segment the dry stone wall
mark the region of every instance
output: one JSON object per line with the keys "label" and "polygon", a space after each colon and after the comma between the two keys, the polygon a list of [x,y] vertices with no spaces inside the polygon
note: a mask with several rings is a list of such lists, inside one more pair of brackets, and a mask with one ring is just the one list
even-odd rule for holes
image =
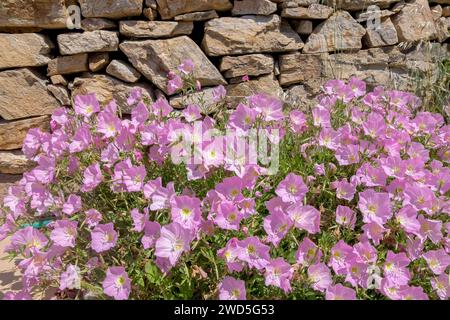
{"label": "dry stone wall", "polygon": [[[379,84],[403,90],[410,90],[412,74],[420,72],[429,74],[435,72],[438,62],[449,55],[447,42],[450,19],[450,0],[233,0],[1,0],[0,5],[0,182],[15,180],[12,175],[22,173],[30,165],[18,151],[28,128],[35,127],[49,130],[49,114],[61,104],[69,104],[74,95],[95,92],[102,103],[115,99],[123,105],[128,93],[135,86],[140,86],[150,101],[165,94],[175,107],[182,107],[178,96],[167,96],[166,75],[184,59],[191,58],[196,66],[195,75],[201,83],[206,96],[211,95],[211,86],[224,85],[228,88],[230,108],[244,97],[259,90],[269,93],[305,108],[319,90],[322,83],[328,78],[358,76],[374,86]],[[249,81],[242,80],[243,76],[249,76]]]}

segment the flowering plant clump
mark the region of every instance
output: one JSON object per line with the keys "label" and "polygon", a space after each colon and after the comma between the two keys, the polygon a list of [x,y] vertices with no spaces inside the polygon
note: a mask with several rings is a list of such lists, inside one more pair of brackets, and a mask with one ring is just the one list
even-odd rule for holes
{"label": "flowering plant clump", "polygon": [[[227,111],[225,87],[214,88],[212,102],[202,99],[178,112],[162,97],[152,104],[142,99],[139,90],[134,90],[128,100],[132,117],[121,117],[121,107],[114,102],[101,106],[93,94],[75,97],[73,109],[59,108],[52,116],[52,133],[31,129],[24,140],[23,153],[38,165],[25,174],[19,184],[10,188],[0,212],[0,239],[11,236],[7,252],[19,261],[23,287],[20,293],[6,292],[6,299],[30,299],[35,292],[52,290],[58,299],[262,299],[449,299],[450,234],[449,203],[450,175],[450,127],[439,114],[417,111],[421,101],[411,94],[378,87],[368,94],[364,82],[352,77],[348,83],[335,79],[326,83],[311,114],[306,114],[264,94],[255,94],[241,101],[234,110]],[[169,73],[169,92],[187,95],[201,88],[194,78],[192,61],[184,61],[177,72]],[[216,104],[214,115],[208,113],[210,103]],[[227,131],[227,136],[216,134],[216,130]]]}

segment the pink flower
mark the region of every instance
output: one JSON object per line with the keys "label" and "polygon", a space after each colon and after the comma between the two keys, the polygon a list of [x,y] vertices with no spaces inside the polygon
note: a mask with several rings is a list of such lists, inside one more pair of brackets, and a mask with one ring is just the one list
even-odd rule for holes
{"label": "pink flower", "polygon": [[373,139],[377,139],[383,137],[385,134],[386,128],[386,124],[384,118],[380,114],[373,112],[368,115],[367,120],[368,121],[363,122],[362,127],[364,131],[364,133]]}
{"label": "pink flower", "polygon": [[236,110],[231,114],[229,119],[228,124],[231,128],[238,129],[242,130],[242,131],[246,132],[251,128],[255,121],[256,117],[256,111],[241,103],[236,107]]}
{"label": "pink flower", "polygon": [[248,98],[250,105],[257,113],[261,115],[264,121],[280,121],[284,119],[283,109],[283,102],[276,98],[268,95],[262,94],[258,94],[252,96]]}
{"label": "pink flower", "polygon": [[344,180],[337,181],[334,185],[336,188],[336,197],[340,199],[344,199],[348,201],[350,201],[353,199],[354,195],[356,192],[356,185],[352,183],[347,182],[346,179],[342,179]]}
{"label": "pink flower", "polygon": [[72,141],[69,146],[69,152],[72,153],[77,153],[85,150],[92,146],[92,136],[89,127],[85,124],[84,124],[77,128],[77,129],[74,136],[72,137]]}
{"label": "pink flower", "polygon": [[398,254],[393,253],[392,251],[388,251],[384,268],[384,274],[386,279],[391,283],[397,286],[407,285],[411,278],[410,273],[407,267],[410,263],[410,259],[403,252]]}
{"label": "pink flower", "polygon": [[77,196],[78,195],[70,194],[63,206],[63,208],[62,212],[70,216],[80,211],[82,207],[82,202],[81,197]]}
{"label": "pink flower", "polygon": [[148,108],[143,102],[139,102],[137,106],[132,110],[131,114],[132,118],[132,122],[133,122],[139,125],[143,125],[148,119],[150,115]]}
{"label": "pink flower", "polygon": [[385,223],[392,217],[392,213],[389,194],[385,193],[378,193],[371,189],[364,191],[359,193],[359,198],[358,207],[363,214],[363,221],[366,223],[375,222],[381,225]]}
{"label": "pink flower", "polygon": [[77,227],[78,223],[76,221],[64,220],[60,220],[53,223],[53,229],[51,233],[50,238],[56,245],[63,247],[74,247],[77,236]]}
{"label": "pink flower", "polygon": [[412,287],[404,286],[406,287],[402,287],[399,293],[400,295],[402,300],[429,300],[429,299],[425,292],[424,292],[422,287],[418,287],[414,286]]}
{"label": "pink flower", "polygon": [[219,286],[219,300],[246,300],[246,295],[245,282],[241,280],[238,280],[230,276],[226,276],[222,281]]}
{"label": "pink flower", "polygon": [[307,123],[305,114],[303,112],[296,110],[292,111],[291,111],[289,115],[290,125],[291,130],[295,133],[300,133],[304,131],[307,127]]}
{"label": "pink flower", "polygon": [[314,126],[319,127],[327,128],[331,127],[330,117],[330,113],[328,109],[327,109],[323,107],[320,106],[313,108],[312,112],[313,118],[313,122]]}
{"label": "pink flower", "polygon": [[421,226],[420,227],[420,232],[419,236],[423,239],[427,238],[431,240],[432,242],[436,244],[440,242],[443,237],[441,229],[442,229],[442,222],[438,220],[432,220],[426,219],[423,215],[419,215],[418,220]]}
{"label": "pink flower", "polygon": [[318,246],[307,237],[305,237],[299,245],[296,255],[296,258],[297,262],[304,266],[307,266],[315,264],[320,262],[322,255],[323,255],[321,250],[317,247]]}
{"label": "pink flower", "polygon": [[84,174],[83,185],[81,189],[84,192],[89,192],[95,189],[103,180],[103,175],[101,171],[100,167],[98,163],[94,163],[96,164],[91,165],[85,169]]}
{"label": "pink flower", "polygon": [[304,206],[300,203],[290,206],[287,210],[289,216],[292,220],[294,222],[294,226],[300,229],[304,229],[310,233],[313,234],[320,232],[320,220],[321,216],[319,211],[313,207],[308,205]]}
{"label": "pink flower", "polygon": [[431,279],[431,284],[433,288],[434,289],[441,300],[447,300],[450,296],[450,285],[448,279],[448,275],[444,273],[439,276],[439,277]]}
{"label": "pink flower", "polygon": [[43,233],[36,229],[30,226],[31,227],[26,227],[17,231],[12,235],[11,240],[11,247],[13,250],[24,249],[26,253],[33,249],[39,250],[43,248],[47,245],[48,241],[47,237]]}
{"label": "pink flower", "polygon": [[144,249],[148,249],[154,247],[156,243],[156,242],[160,237],[161,231],[161,227],[159,223],[157,222],[150,221],[146,221],[145,223],[144,230],[144,235],[141,240],[142,246],[143,244]]}
{"label": "pink flower", "polygon": [[167,258],[172,266],[175,266],[179,259],[183,253],[189,250],[191,238],[192,238],[188,230],[184,229],[178,222],[173,222],[168,225],[162,227],[160,237],[156,242],[155,251],[155,256],[159,258]]}
{"label": "pink flower", "polygon": [[353,248],[346,243],[341,239],[335,244],[331,250],[331,256],[329,261],[329,265],[331,266],[335,273],[341,275],[345,275],[349,264],[348,262],[353,255]]}
{"label": "pink flower", "polygon": [[335,156],[338,161],[340,165],[344,166],[358,163],[360,158],[359,157],[359,147],[356,145],[348,145],[337,149]]}
{"label": "pink flower", "polygon": [[85,220],[88,226],[91,228],[95,227],[102,219],[102,214],[98,211],[94,209],[90,209],[85,212],[86,216],[86,220]]}
{"label": "pink flower", "polygon": [[308,269],[308,276],[312,284],[312,288],[321,292],[325,292],[332,284],[332,280],[330,271],[328,267],[324,264],[322,263],[317,263],[319,264],[311,265]]}
{"label": "pink flower", "polygon": [[202,219],[200,205],[201,207],[201,203],[199,199],[195,197],[183,196],[174,196],[171,201],[171,218],[173,222],[177,222],[185,228],[191,230],[197,230],[199,227]]}
{"label": "pink flower", "polygon": [[183,110],[183,114],[187,122],[193,122],[201,118],[202,117],[201,112],[201,110],[199,106],[195,104],[190,104]]}
{"label": "pink flower", "polygon": [[267,286],[272,285],[281,288],[285,293],[289,293],[291,290],[290,280],[291,282],[293,275],[293,270],[290,264],[286,262],[283,258],[278,258],[271,260],[269,264],[265,268],[265,285]]}
{"label": "pink flower", "polygon": [[411,206],[407,205],[399,210],[399,211],[396,215],[396,219],[402,227],[406,232],[411,233],[418,235],[420,234],[420,230],[421,226],[417,218],[417,211]]}
{"label": "pink flower", "polygon": [[280,242],[286,235],[289,231],[292,226],[292,222],[290,218],[285,214],[279,211],[277,211],[264,218],[264,229],[268,235],[267,241],[271,242],[274,246],[278,246]]}
{"label": "pink flower", "polygon": [[76,114],[86,116],[84,117],[89,117],[94,113],[96,113],[100,111],[100,106],[98,101],[94,93],[86,95],[83,96],[81,95],[75,97],[74,100],[74,109]]}
{"label": "pink flower", "polygon": [[381,225],[375,222],[371,222],[366,224],[361,228],[364,232],[364,234],[367,238],[372,240],[375,245],[379,245],[381,240],[382,240],[384,235],[388,230]]}
{"label": "pink flower", "polygon": [[365,95],[366,91],[366,83],[356,77],[351,77],[348,82],[348,85],[353,92],[355,97],[361,97]]}
{"label": "pink flower", "polygon": [[214,221],[220,228],[228,230],[239,230],[241,221],[243,216],[234,203],[229,201],[222,201],[218,207],[217,214],[214,218]]}
{"label": "pink flower", "polygon": [[430,250],[423,254],[423,257],[434,274],[439,275],[443,274],[447,268],[450,264],[450,257],[448,253],[443,249],[440,249],[436,250]]}
{"label": "pink flower", "polygon": [[328,300],[356,300],[356,294],[355,290],[344,286],[340,284],[335,284],[337,285],[332,285],[327,288],[326,293],[325,299]]}
{"label": "pink flower", "polygon": [[239,240],[236,238],[231,238],[227,243],[225,247],[217,251],[218,256],[225,260],[229,271],[232,272],[234,271],[238,272],[242,271],[243,267],[244,267],[242,263],[239,261],[238,257],[241,250],[241,248],[239,245]]}
{"label": "pink flower", "polygon": [[127,99],[127,104],[130,106],[134,105],[136,103],[142,99],[142,89],[138,87],[136,87],[132,89],[128,98]]}
{"label": "pink flower", "polygon": [[171,95],[183,88],[183,81],[181,77],[177,75],[175,75],[168,81],[167,88],[167,92],[170,96]]}
{"label": "pink flower", "polygon": [[238,245],[240,248],[238,255],[238,258],[243,261],[248,263],[248,265],[251,269],[253,267],[260,270],[266,267],[269,262],[270,258],[269,252],[270,248],[266,245],[262,244],[258,237],[253,236],[245,239],[239,242]]}
{"label": "pink flower", "polygon": [[277,195],[281,198],[283,202],[292,203],[302,202],[305,196],[308,191],[307,187],[303,181],[302,177],[294,174],[295,173],[289,173],[284,180],[280,182],[275,191]]}
{"label": "pink flower", "polygon": [[144,229],[144,227],[149,218],[148,210],[145,214],[140,213],[138,209],[132,209],[130,213],[133,220],[133,224],[134,226],[133,230],[137,232],[142,232]]}
{"label": "pink flower", "polygon": [[98,224],[91,232],[91,246],[94,251],[98,253],[102,252],[107,251],[115,246],[117,242],[117,237],[118,239],[117,233],[114,229],[113,223],[109,223],[107,224]]}
{"label": "pink flower", "polygon": [[76,289],[80,289],[81,285],[81,278],[80,274],[79,269],[77,266],[70,264],[66,269],[66,271],[61,274],[60,279],[60,284],[59,288],[60,290],[71,289],[69,290]]}
{"label": "pink flower", "polygon": [[127,300],[131,292],[131,282],[128,275],[123,267],[109,267],[106,273],[106,277],[102,283],[103,289],[105,294],[112,297],[116,300]]}
{"label": "pink flower", "polygon": [[356,215],[354,211],[350,208],[346,206],[338,205],[337,209],[336,210],[336,222],[341,225],[349,228],[353,230],[355,226],[356,220]]}
{"label": "pink flower", "polygon": [[377,254],[377,250],[367,241],[363,241],[354,245],[354,252],[356,255],[356,261],[362,263],[371,264],[376,263],[378,257]]}
{"label": "pink flower", "polygon": [[136,166],[132,166],[129,158],[127,161],[117,164],[115,168],[114,177],[116,181],[121,182],[128,192],[137,192],[142,191],[144,180],[146,176],[146,169],[144,165]]}
{"label": "pink flower", "polygon": [[116,136],[120,131],[122,127],[122,123],[119,117],[114,113],[105,110],[105,111],[100,112],[98,116],[97,130],[100,134],[101,132],[105,138],[111,138]]}
{"label": "pink flower", "polygon": [[217,103],[218,102],[225,98],[227,93],[225,87],[222,85],[218,86],[213,89],[213,102]]}
{"label": "pink flower", "polygon": [[186,59],[178,66],[178,70],[186,75],[187,75],[193,72],[194,70],[194,64],[192,60],[190,59]]}
{"label": "pink flower", "polygon": [[42,132],[39,128],[31,128],[27,133],[23,142],[22,150],[27,159],[32,160],[33,158],[38,152],[41,146],[41,142],[40,144]]}
{"label": "pink flower", "polygon": [[430,209],[435,201],[436,197],[433,192],[427,187],[422,187],[417,184],[408,184],[405,189],[404,205],[410,205],[418,211],[423,210],[430,214]]}

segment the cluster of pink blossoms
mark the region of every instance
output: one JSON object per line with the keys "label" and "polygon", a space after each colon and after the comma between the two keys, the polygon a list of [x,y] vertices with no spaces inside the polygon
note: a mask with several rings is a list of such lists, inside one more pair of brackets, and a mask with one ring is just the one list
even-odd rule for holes
{"label": "cluster of pink blossoms", "polygon": [[[61,108],[52,113],[52,133],[31,129],[24,140],[23,151],[28,159],[36,161],[37,166],[25,174],[19,184],[10,188],[1,213],[0,239],[11,236],[8,252],[17,256],[22,274],[23,291],[4,295],[8,299],[30,299],[33,288],[50,283],[61,291],[83,288],[82,282],[101,287],[105,295],[118,299],[133,298],[134,280],[126,263],[115,256],[123,253],[126,244],[120,239],[137,239],[135,246],[150,254],[149,258],[167,277],[203,240],[215,249],[214,234],[227,236],[226,246],[217,248],[217,259],[225,264],[217,289],[219,299],[247,299],[245,282],[238,279],[241,273],[255,272],[263,277],[266,286],[278,287],[286,294],[293,293],[296,281],[305,278],[309,286],[327,299],[356,299],[358,292],[372,290],[391,299],[428,299],[430,294],[441,299],[449,298],[450,230],[448,192],[450,188],[450,129],[441,115],[416,111],[421,102],[411,94],[378,88],[367,94],[365,83],[353,77],[347,84],[339,80],[327,81],[311,116],[295,109],[286,115],[280,100],[261,94],[253,95],[238,105],[230,114],[226,127],[244,134],[253,128],[280,129],[282,137],[302,138],[297,153],[290,156],[312,166],[312,175],[296,170],[286,174],[275,184],[264,167],[257,164],[237,164],[215,156],[216,144],[226,144],[223,140],[204,140],[201,151],[202,164],[186,164],[187,181],[203,181],[222,169],[227,175],[201,198],[193,188],[181,188],[178,180],[167,181],[153,173],[170,163],[170,148],[179,141],[179,131],[192,136],[194,129],[193,121],[200,120],[204,131],[216,128],[216,119],[204,114],[201,104],[189,104],[178,116],[164,97],[149,105],[142,98],[139,90],[134,90],[128,100],[132,117],[120,119],[116,102],[101,106],[93,94],[76,97],[73,110]],[[322,246],[319,240],[322,233],[331,230],[353,234],[351,241],[338,236],[331,246]],[[128,212],[112,212],[100,206],[109,197],[125,200]],[[275,256],[273,251],[287,242],[296,242],[295,264],[286,256]],[[171,94],[184,87],[181,76],[171,72],[168,85]],[[319,207],[315,198],[320,190],[327,193],[335,205],[331,208]],[[190,75],[194,70],[192,62],[186,61],[178,68],[182,75]],[[220,104],[226,96],[225,87],[214,89],[214,101]],[[320,151],[334,156],[322,163],[313,160]],[[41,228],[22,225],[48,219],[51,223]],[[431,290],[418,285],[424,276]],[[94,275],[100,271],[104,276],[99,282]],[[334,122],[335,118],[345,118],[344,123]],[[273,195],[267,201],[260,203],[266,195]]]}

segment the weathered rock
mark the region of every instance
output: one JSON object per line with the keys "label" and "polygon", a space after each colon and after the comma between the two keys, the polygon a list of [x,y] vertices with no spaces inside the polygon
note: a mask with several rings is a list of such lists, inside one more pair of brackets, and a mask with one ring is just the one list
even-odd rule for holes
{"label": "weathered rock", "polygon": [[145,4],[146,6],[156,10],[158,5],[156,1],[157,0],[145,0]]}
{"label": "weathered rock", "polygon": [[125,36],[129,37],[144,38],[162,38],[173,37],[183,35],[188,35],[192,33],[194,27],[193,22],[186,22],[164,21],[135,21],[130,20],[126,21],[120,21],[120,33]]}
{"label": "weathered rock", "polygon": [[398,43],[398,38],[396,29],[389,17],[381,19],[381,24],[376,27],[368,27],[366,35],[364,36],[364,40],[368,47],[379,47],[383,46],[394,45]]}
{"label": "weathered rock", "polygon": [[442,16],[445,17],[449,17],[450,15],[450,6],[447,6],[443,8],[442,12]]}
{"label": "weathered rock", "polygon": [[297,33],[286,23],[281,23],[281,18],[275,14],[270,16],[245,16],[238,18],[228,17],[216,19],[207,22],[205,28],[205,34],[202,45],[208,55],[215,56],[256,53],[296,51],[303,47],[303,42]]}
{"label": "weathered rock", "polygon": [[295,21],[293,22],[294,30],[301,35],[310,35],[313,31],[313,22],[309,20],[301,20],[299,21]]}
{"label": "weathered rock", "polygon": [[227,101],[231,107],[235,107],[238,103],[242,102],[247,97],[252,95],[256,93],[264,93],[273,96],[277,97],[281,97],[283,92],[277,80],[273,74],[269,74],[255,79],[237,84],[227,86]]}
{"label": "weathered rock", "polygon": [[[349,13],[345,11],[338,11],[332,15],[329,19],[325,21],[315,28],[313,32],[308,39],[302,52],[309,53],[330,52],[339,50],[346,51],[353,51],[360,50],[362,46],[361,40],[366,32],[365,28],[355,21]],[[339,29],[339,33],[335,31]]]}
{"label": "weathered rock", "polygon": [[307,7],[312,4],[318,4],[324,2],[321,0],[279,0],[278,2],[282,3],[281,4],[281,8],[288,8],[303,7]]}
{"label": "weathered rock", "polygon": [[91,53],[89,56],[89,68],[92,72],[96,72],[104,68],[108,65],[110,61],[109,54],[106,52],[102,52],[100,53]]}
{"label": "weathered rock", "polygon": [[328,19],[334,12],[333,8],[324,5],[318,4],[312,4],[308,7],[284,8],[282,11],[281,16],[286,18],[301,19]]}
{"label": "weathered rock", "polygon": [[65,56],[61,56],[56,58],[52,60],[48,63],[48,71],[47,76],[71,74],[88,71],[88,53],[82,53],[77,55]]}
{"label": "weathered rock", "polygon": [[234,6],[232,10],[232,15],[236,16],[243,15],[269,15],[275,13],[277,10],[277,5],[273,2],[269,0],[234,0]]}
{"label": "weathered rock", "polygon": [[213,96],[213,92],[214,88],[203,88],[200,92],[196,92],[189,94],[184,97],[177,95],[170,98],[169,102],[172,107],[176,109],[184,109],[187,105],[192,104],[197,104],[201,105],[205,109],[206,113],[210,113],[206,111],[212,112],[216,103],[214,101]]}
{"label": "weathered rock", "polygon": [[65,0],[7,0],[5,1],[1,1],[0,8],[0,27],[32,27],[54,29],[66,28],[66,23],[68,15],[65,3]]}
{"label": "weathered rock", "polygon": [[87,18],[105,18],[118,19],[133,16],[140,16],[142,12],[143,4],[143,0],[105,0],[101,1],[95,0],[79,0],[81,8],[82,15]]}
{"label": "weathered rock", "polygon": [[39,128],[43,131],[48,131],[50,128],[50,116],[42,116],[41,117],[37,117],[14,121],[10,121],[0,120],[0,150],[8,150],[21,149],[23,141],[29,129],[34,128]]}
{"label": "weathered rock", "polygon": [[224,11],[231,10],[233,6],[229,0],[165,0],[157,0],[158,10],[161,16],[165,20],[170,19],[178,15],[187,13],[212,10],[220,11]]}
{"label": "weathered rock", "polygon": [[32,33],[27,33],[23,34],[0,34],[0,70],[8,68],[24,67],[41,66],[46,65],[51,58],[50,56],[50,52],[54,45],[48,37],[40,34]]}
{"label": "weathered rock", "polygon": [[272,73],[274,68],[274,60],[272,56],[263,54],[249,54],[251,55],[237,56],[227,56],[222,59],[220,66],[220,71],[225,74],[223,75],[227,78],[241,77],[245,75],[251,76],[255,76]]}
{"label": "weathered rock", "polygon": [[357,13],[356,14],[356,20],[359,22],[363,22],[367,21],[376,22],[378,18],[379,19],[387,17],[389,17],[395,14],[393,11],[387,10],[383,10],[374,9],[365,11]]}
{"label": "weathered rock", "polygon": [[280,74],[279,81],[282,86],[288,86],[297,83],[301,83],[311,79],[321,77],[323,74],[322,59],[320,54],[310,54],[292,53],[294,54],[282,55],[279,57],[280,69]]}
{"label": "weathered rock", "polygon": [[139,70],[144,76],[155,84],[158,88],[167,93],[167,74],[171,71],[176,70],[178,65],[185,59],[191,59],[195,66],[194,77],[199,80],[203,86],[210,86],[226,84],[226,82],[220,73],[199,48],[192,39],[185,36],[175,38],[162,40],[130,41],[126,41],[120,44],[120,49],[123,51],[135,68]]}
{"label": "weathered rock", "polygon": [[104,105],[115,99],[118,105],[122,108],[122,112],[126,113],[130,113],[131,109],[127,107],[127,99],[130,94],[132,89],[138,87],[142,89],[142,96],[147,100],[154,103],[154,95],[153,90],[150,85],[143,83],[137,83],[129,84],[105,75],[89,75],[91,76],[75,78],[71,88],[73,97],[77,95],[83,95],[91,93],[95,93],[97,98],[102,105]]}
{"label": "weathered rock", "polygon": [[326,3],[329,6],[344,10],[353,11],[363,10],[368,8],[368,7],[376,5],[382,9],[387,8],[394,3],[402,1],[400,0],[327,0]]}
{"label": "weathered rock", "polygon": [[442,14],[443,14],[443,10],[441,5],[437,5],[432,7],[430,7],[433,18],[435,21],[441,18]]}
{"label": "weathered rock", "polygon": [[141,76],[141,75],[137,70],[127,63],[123,61],[119,60],[113,60],[108,66],[106,70],[106,72],[110,75],[115,77],[125,82],[133,83],[137,81],[138,81]]}
{"label": "weathered rock", "polygon": [[67,81],[62,75],[53,75],[55,76],[50,76],[50,80],[52,84],[56,85],[60,85],[67,86],[68,82]]}
{"label": "weathered rock", "polygon": [[[0,174],[0,203],[3,203],[3,199],[8,193],[9,187],[13,185],[22,179],[22,175],[18,175]],[[20,274],[16,266],[13,262],[3,261],[2,268],[2,270],[10,270],[13,274],[15,273],[19,278]],[[0,242],[0,252],[4,252],[3,248],[9,243],[8,238]],[[12,287],[9,286],[0,290],[5,293],[5,289],[9,289]],[[14,283],[20,284],[20,280]]]}
{"label": "weathered rock", "polygon": [[98,30],[113,29],[117,27],[117,23],[113,21],[108,19],[100,18],[86,18],[88,19],[83,19],[81,22],[81,28],[85,31],[93,31]]}
{"label": "weathered rock", "polygon": [[318,94],[318,90],[314,90],[305,85],[293,85],[285,90],[282,97],[283,101],[294,109],[303,111],[304,112],[311,112],[311,110],[316,104],[316,98]]}
{"label": "weathered rock", "polygon": [[27,68],[9,70],[0,72],[0,117],[7,120],[11,120],[34,116],[39,116],[51,113],[55,108],[59,107],[59,103],[46,89],[45,81],[39,75]]}
{"label": "weathered rock", "polygon": [[20,152],[0,151],[0,174],[21,174],[32,169],[35,164],[34,162],[30,161]]}
{"label": "weathered rock", "polygon": [[71,102],[69,92],[67,88],[61,85],[47,85],[47,90],[52,93],[55,98],[62,104],[60,105],[70,106]]}
{"label": "weathered rock", "polygon": [[216,11],[214,10],[210,10],[208,11],[200,12],[196,12],[179,15],[174,18],[177,21],[204,21],[214,19],[219,17]]}
{"label": "weathered rock", "polygon": [[151,21],[156,20],[157,16],[157,11],[155,9],[149,8],[145,8],[143,11],[143,15],[149,20]]}
{"label": "weathered rock", "polygon": [[413,82],[410,77],[410,72],[401,65],[405,57],[394,45],[394,47],[378,48],[374,48],[366,50],[362,50],[355,54],[343,53],[335,54],[324,57],[323,64],[325,78],[329,79],[338,77],[340,79],[347,80],[353,75],[367,82],[368,88],[372,88],[378,85],[383,85],[389,88],[400,90],[410,90]]}
{"label": "weathered rock", "polygon": [[411,42],[421,40],[426,40],[433,39],[436,35],[436,29],[432,13],[426,0],[413,0],[403,7],[399,13],[392,17],[392,21],[397,31],[399,40],[401,42]]}
{"label": "weathered rock", "polygon": [[436,39],[441,42],[442,42],[446,41],[449,37],[449,30],[448,32],[449,27],[448,23],[448,19],[444,17],[441,17],[441,18],[435,21],[436,31]]}
{"label": "weathered rock", "polygon": [[86,32],[82,33],[73,33],[61,34],[57,36],[57,39],[61,55],[71,55],[80,53],[93,52],[104,52],[117,51],[118,49],[119,41],[117,33],[112,31],[97,30],[97,31]]}

